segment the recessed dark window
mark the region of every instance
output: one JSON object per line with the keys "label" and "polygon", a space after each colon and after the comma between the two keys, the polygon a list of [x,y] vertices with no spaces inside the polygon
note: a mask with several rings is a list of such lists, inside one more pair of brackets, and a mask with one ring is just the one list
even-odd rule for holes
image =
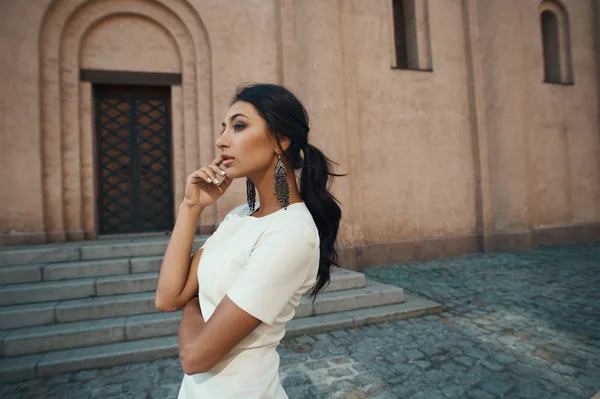
{"label": "recessed dark window", "polygon": [[543,55],[544,75],[544,82],[550,83],[569,84],[573,84],[573,76],[571,58],[570,37],[568,16],[565,8],[557,1],[546,0],[541,3],[540,10],[540,23]]}
{"label": "recessed dark window", "polygon": [[406,32],[407,26],[405,17],[404,2],[403,0],[393,0],[394,28],[394,33],[396,56],[396,68],[408,68],[407,43],[407,36]]}
{"label": "recessed dark window", "polygon": [[431,63],[430,38],[428,19],[428,7],[427,0],[391,0],[393,20],[392,18],[394,49],[393,67],[400,69],[422,70],[431,71]]}
{"label": "recessed dark window", "polygon": [[559,37],[558,24],[557,18],[554,12],[548,10],[541,12],[541,23],[543,43],[544,68],[545,72],[545,80],[551,82],[560,82],[561,79],[560,68]]}

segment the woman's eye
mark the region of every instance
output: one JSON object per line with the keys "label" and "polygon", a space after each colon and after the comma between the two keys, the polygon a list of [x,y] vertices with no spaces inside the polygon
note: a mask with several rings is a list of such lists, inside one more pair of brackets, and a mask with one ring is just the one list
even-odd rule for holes
{"label": "woman's eye", "polygon": [[245,126],[245,125],[240,123],[236,123],[235,125],[234,123],[234,130],[238,131],[244,128]]}

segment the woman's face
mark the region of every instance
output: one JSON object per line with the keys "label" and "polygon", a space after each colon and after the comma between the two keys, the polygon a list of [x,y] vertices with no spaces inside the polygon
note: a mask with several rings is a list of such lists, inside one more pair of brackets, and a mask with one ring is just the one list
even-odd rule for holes
{"label": "woman's face", "polygon": [[268,130],[266,122],[258,113],[252,104],[244,101],[238,101],[231,106],[226,114],[221,127],[222,132],[216,143],[217,147],[221,150],[221,158],[226,159],[221,166],[230,178],[251,177],[257,173],[267,169],[274,163],[275,156],[274,143]]}

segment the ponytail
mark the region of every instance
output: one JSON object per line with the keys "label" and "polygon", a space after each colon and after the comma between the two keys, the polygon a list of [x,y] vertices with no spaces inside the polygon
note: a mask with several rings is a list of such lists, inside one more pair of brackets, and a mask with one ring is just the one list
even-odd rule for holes
{"label": "ponytail", "polygon": [[341,215],[341,210],[338,204],[338,200],[328,191],[330,176],[340,176],[330,171],[332,162],[317,148],[307,143],[305,147],[300,182],[300,194],[312,216],[319,231],[320,243],[320,258],[318,271],[317,282],[309,294],[315,300],[317,295],[330,281],[330,269],[332,265],[338,265],[338,255],[334,245],[337,237]]}

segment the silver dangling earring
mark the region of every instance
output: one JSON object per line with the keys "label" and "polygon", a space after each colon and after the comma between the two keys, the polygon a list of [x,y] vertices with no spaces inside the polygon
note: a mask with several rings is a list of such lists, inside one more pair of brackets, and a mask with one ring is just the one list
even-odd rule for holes
{"label": "silver dangling earring", "polygon": [[289,202],[289,188],[287,178],[287,172],[284,164],[281,160],[280,154],[278,157],[278,161],[275,167],[274,172],[274,193],[277,198],[284,208],[287,209]]}
{"label": "silver dangling earring", "polygon": [[255,186],[251,179],[247,177],[246,181],[247,195],[247,200],[250,210],[249,214],[253,213],[255,209],[256,197],[256,195]]}

